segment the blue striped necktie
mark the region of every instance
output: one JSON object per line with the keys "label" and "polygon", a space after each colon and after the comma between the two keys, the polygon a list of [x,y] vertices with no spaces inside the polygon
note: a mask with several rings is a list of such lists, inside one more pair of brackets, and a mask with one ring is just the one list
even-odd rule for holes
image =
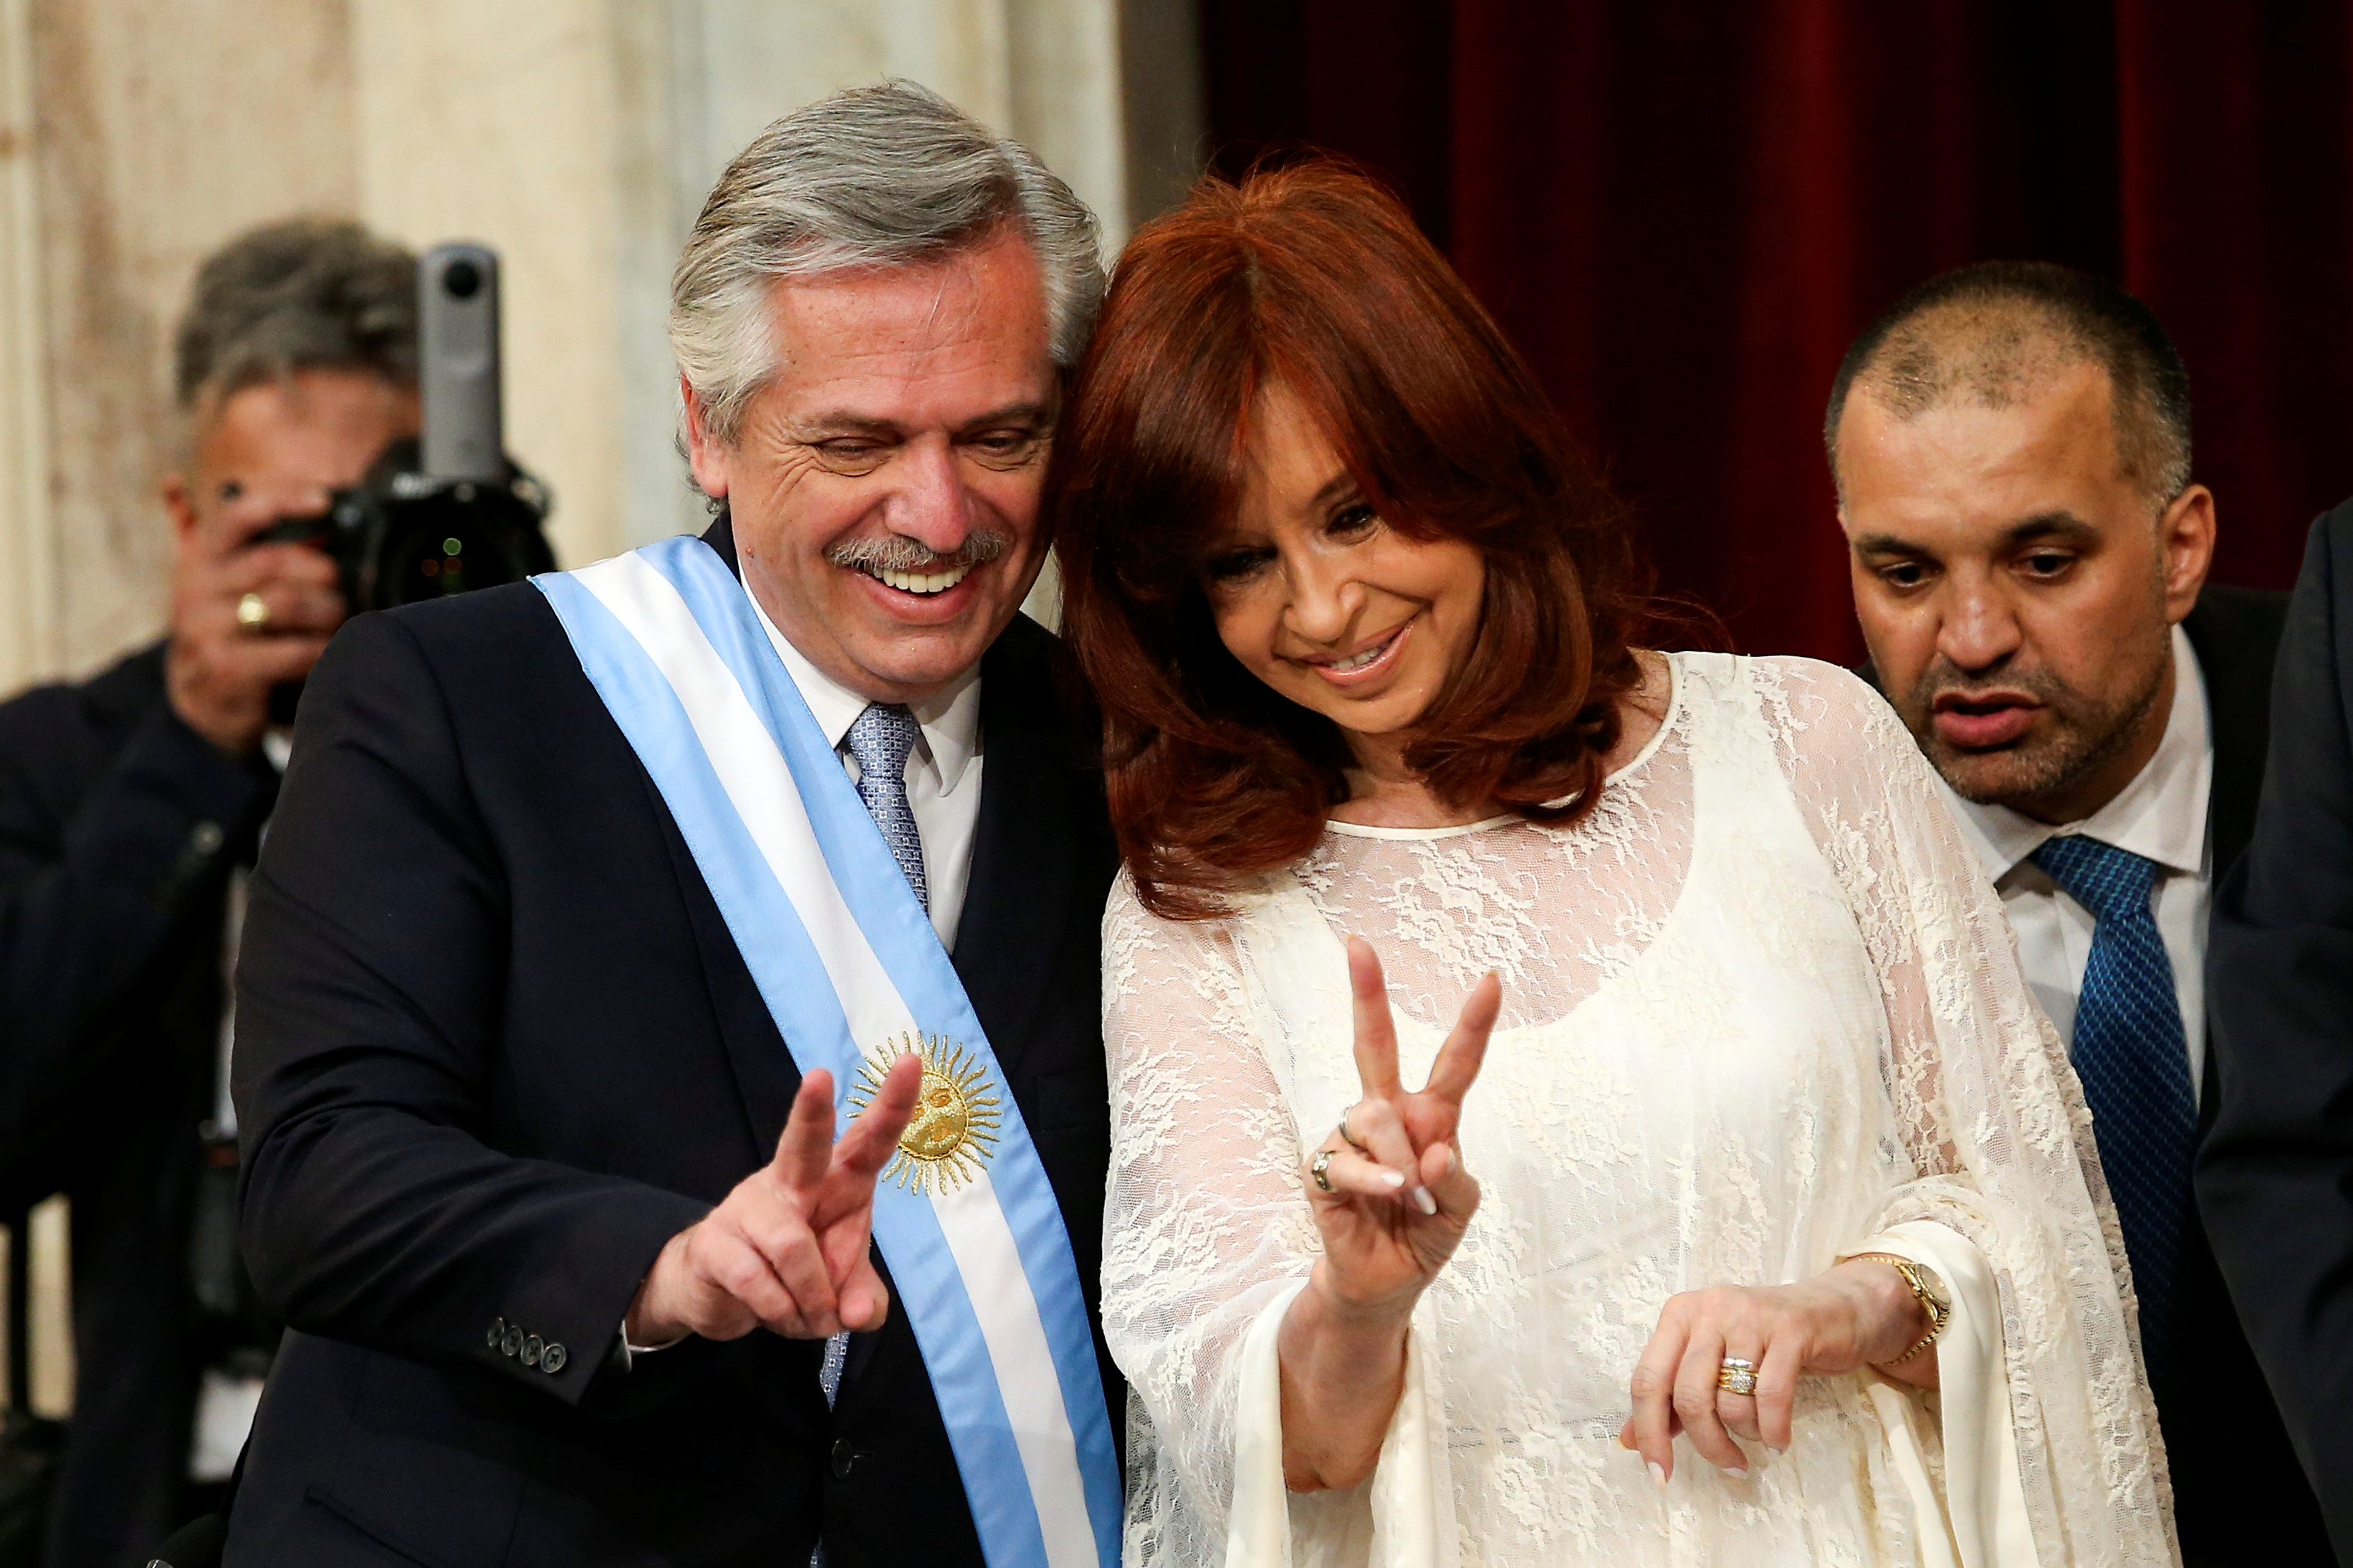
{"label": "blue striped necktie", "polygon": [[2094,1115],[2097,1147],[2117,1212],[2137,1289],[2144,1353],[2153,1377],[2161,1378],[2170,1365],[2172,1318],[2183,1229],[2189,1214],[2197,1112],[2174,974],[2152,913],[2151,897],[2158,868],[2154,861],[2080,834],[2048,840],[2031,857],[2064,892],[2094,916],[2095,925],[2074,1019],[2071,1056]]}

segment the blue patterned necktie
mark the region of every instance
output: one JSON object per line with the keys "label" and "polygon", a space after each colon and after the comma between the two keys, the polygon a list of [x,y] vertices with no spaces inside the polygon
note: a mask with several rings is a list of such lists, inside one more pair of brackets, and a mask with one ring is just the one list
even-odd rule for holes
{"label": "blue patterned necktie", "polygon": [[844,741],[859,765],[858,791],[919,900],[928,910],[927,879],[919,833],[908,800],[903,771],[920,731],[917,721],[903,704],[869,704],[850,727]]}
{"label": "blue patterned necktie", "polygon": [[[908,799],[903,772],[919,733],[919,725],[905,705],[871,703],[850,726],[844,742],[859,766],[858,792],[920,901],[928,911],[928,887],[920,836]],[[848,1335],[843,1333],[829,1338],[819,1370],[820,1385],[829,1407],[836,1400],[846,1361]]]}
{"label": "blue patterned necktie", "polygon": [[2144,1355],[2154,1377],[2162,1379],[2170,1365],[2170,1331],[2182,1233],[2189,1211],[2197,1113],[2188,1065],[2185,1033],[2172,969],[2150,908],[2157,863],[2080,834],[2047,840],[2031,857],[2063,891],[2094,916],[2095,925],[2074,1019],[2071,1054],[2094,1119],[2096,1144],[2116,1208],[2137,1292]]}

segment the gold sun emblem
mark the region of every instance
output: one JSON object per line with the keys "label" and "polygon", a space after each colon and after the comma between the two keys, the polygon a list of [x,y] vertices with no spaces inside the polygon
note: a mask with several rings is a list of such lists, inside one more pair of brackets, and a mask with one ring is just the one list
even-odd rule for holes
{"label": "gold sun emblem", "polygon": [[991,1088],[981,1063],[961,1046],[940,1036],[925,1036],[918,1042],[903,1035],[896,1042],[888,1042],[875,1058],[862,1060],[849,1098],[853,1112],[862,1112],[876,1093],[892,1063],[902,1054],[913,1049],[923,1060],[923,1074],[913,1114],[883,1175],[919,1195],[935,1184],[944,1191],[971,1179],[992,1154],[1000,1120],[998,1098],[983,1092]]}

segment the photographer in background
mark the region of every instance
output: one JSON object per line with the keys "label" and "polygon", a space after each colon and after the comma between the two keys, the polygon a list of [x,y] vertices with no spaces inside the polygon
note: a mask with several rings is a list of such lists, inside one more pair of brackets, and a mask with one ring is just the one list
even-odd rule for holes
{"label": "photographer in background", "polygon": [[60,1190],[70,1196],[78,1389],[52,1496],[45,1561],[54,1568],[132,1565],[227,1476],[248,1426],[276,1331],[252,1306],[234,1242],[235,1130],[227,1088],[228,991],[247,875],[285,762],[290,696],[346,614],[332,561],[311,544],[257,541],[279,519],[323,511],[332,490],[356,484],[386,446],[418,430],[415,258],[353,224],[296,219],[248,233],[204,263],[176,345],[176,395],[186,423],[184,468],[161,487],[176,542],[169,636],[82,684],[42,687],[0,706],[0,1202],[11,1210]]}

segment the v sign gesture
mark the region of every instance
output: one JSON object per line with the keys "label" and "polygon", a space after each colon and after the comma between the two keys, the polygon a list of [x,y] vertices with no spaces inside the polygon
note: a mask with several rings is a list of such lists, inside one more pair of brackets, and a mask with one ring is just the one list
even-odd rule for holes
{"label": "v sign gesture", "polygon": [[1415,1302],[1452,1255],[1479,1202],[1479,1188],[1455,1150],[1463,1099],[1478,1076],[1501,1002],[1501,984],[1491,973],[1475,986],[1420,1090],[1408,1092],[1399,1079],[1395,1028],[1379,962],[1368,943],[1353,937],[1348,943],[1356,1057],[1364,1098],[1350,1109],[1302,1174],[1324,1250],[1307,1286],[1286,1314],[1280,1340],[1284,1468],[1293,1490],[1353,1487],[1370,1473],[1403,1384],[1406,1335]]}

